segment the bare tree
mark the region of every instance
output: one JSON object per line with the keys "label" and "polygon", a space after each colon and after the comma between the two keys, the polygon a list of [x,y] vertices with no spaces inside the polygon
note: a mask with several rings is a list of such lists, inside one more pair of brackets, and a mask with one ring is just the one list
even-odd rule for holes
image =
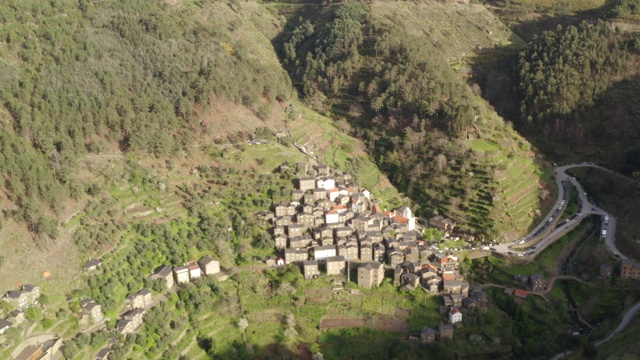
{"label": "bare tree", "polygon": [[435,159],[438,167],[438,171],[441,172],[443,171],[447,163],[447,159],[445,155],[443,154],[438,154]]}
{"label": "bare tree", "polygon": [[240,318],[238,321],[237,326],[239,327],[243,334],[243,341],[246,341],[246,330],[249,324],[247,319],[245,318]]}
{"label": "bare tree", "polygon": [[284,334],[286,337],[292,339],[298,336],[298,333],[296,329],[296,321],[294,316],[292,313],[288,313],[285,319],[286,328]]}

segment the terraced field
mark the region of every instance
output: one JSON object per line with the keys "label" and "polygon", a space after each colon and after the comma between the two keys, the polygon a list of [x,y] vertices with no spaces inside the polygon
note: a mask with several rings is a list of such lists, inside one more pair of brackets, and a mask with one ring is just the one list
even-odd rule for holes
{"label": "terraced field", "polygon": [[482,154],[469,163],[451,167],[449,171],[450,189],[450,198],[462,199],[459,207],[465,214],[452,213],[452,206],[443,205],[439,210],[456,218],[461,228],[485,229],[489,236],[500,241],[517,239],[535,225],[537,215],[549,206],[547,199],[553,199],[553,188],[546,185],[548,173],[552,171],[548,164],[536,161],[533,151],[520,149],[512,151],[521,140],[517,134],[513,133],[511,138],[492,141],[490,136],[484,139],[477,139],[469,142],[472,152]]}

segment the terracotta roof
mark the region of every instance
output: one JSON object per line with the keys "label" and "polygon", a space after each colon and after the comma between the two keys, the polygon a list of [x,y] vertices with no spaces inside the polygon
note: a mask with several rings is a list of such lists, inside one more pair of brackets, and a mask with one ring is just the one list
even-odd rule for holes
{"label": "terracotta roof", "polygon": [[404,224],[406,224],[408,223],[408,219],[404,218],[405,217],[393,216],[393,218],[396,222]]}
{"label": "terracotta roof", "polygon": [[447,280],[447,281],[451,280],[455,280],[455,275],[452,273],[443,273],[442,278],[443,276],[443,280]]}
{"label": "terracotta roof", "polygon": [[515,289],[517,290],[514,290],[514,295],[518,297],[525,298],[528,296],[528,293],[525,291],[519,289]]}

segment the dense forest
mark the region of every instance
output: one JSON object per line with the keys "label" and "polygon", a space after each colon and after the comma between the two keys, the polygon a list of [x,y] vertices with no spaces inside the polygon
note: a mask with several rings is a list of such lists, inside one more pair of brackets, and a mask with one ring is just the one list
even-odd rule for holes
{"label": "dense forest", "polygon": [[[372,156],[397,187],[417,202],[424,216],[441,213],[454,217],[462,230],[488,234],[498,234],[490,218],[492,177],[498,169],[485,157],[484,152],[472,149],[470,140],[490,137],[494,130],[501,133],[502,156],[514,158],[512,152],[520,146],[508,134],[509,130],[505,123],[485,111],[484,104],[443,56],[441,50],[424,37],[408,34],[392,20],[382,21],[372,15],[368,5],[364,3],[346,3],[333,12],[312,20],[300,20],[289,29],[289,35],[280,47],[283,61],[300,93],[308,103],[320,112],[328,112],[349,122],[352,134],[364,140]],[[476,188],[485,187],[479,193]]]}
{"label": "dense forest", "polygon": [[617,0],[612,10],[612,15],[618,17],[625,18],[633,20],[640,20],[640,0]]}
{"label": "dense forest", "polygon": [[[388,124],[391,130],[402,130],[414,117],[440,126],[442,130],[451,135],[460,134],[474,117],[468,89],[431,44],[395,36],[400,29],[383,27],[371,20],[367,5],[362,3],[349,3],[336,9],[333,19],[317,29],[307,20],[292,31],[290,38],[284,45],[286,64],[296,64],[291,68],[299,85],[302,95],[320,110],[339,104],[343,96],[356,96],[366,102],[370,110],[382,118],[388,117],[392,114],[410,120]],[[375,119],[384,123],[388,119]]]}
{"label": "dense forest", "polygon": [[560,140],[565,144],[585,146],[598,144],[605,159],[629,172],[637,171],[640,167],[635,159],[637,141],[640,134],[640,124],[637,120],[640,115],[640,104],[637,100],[640,93],[640,84],[637,78],[637,66],[635,48],[638,39],[618,33],[610,24],[599,21],[595,23],[584,22],[579,25],[545,32],[533,39],[520,53],[514,76],[519,91],[521,124],[523,129],[532,136],[550,140],[549,150],[553,148],[553,142]]}
{"label": "dense forest", "polygon": [[[602,21],[594,25],[584,22],[578,27],[571,26],[564,32],[560,26],[557,32],[545,32],[538,36],[521,52],[519,62],[519,82],[523,100],[521,110],[529,122],[535,122],[538,127],[547,129],[553,126],[557,132],[575,124],[560,123],[560,118],[580,110],[593,106],[595,99],[610,87],[614,76],[621,76],[629,65],[629,54],[625,50],[623,45],[619,44],[612,29]],[[580,120],[575,118],[574,123]]]}
{"label": "dense forest", "polygon": [[82,1],[3,1],[0,5],[0,77],[2,81],[0,92],[5,116],[0,131],[1,156],[0,167],[9,199],[16,205],[8,214],[26,222],[33,233],[43,237],[56,235],[54,217],[66,197],[77,197],[85,191],[86,184],[80,183],[74,176],[78,155],[103,151],[108,143],[117,143],[121,150],[165,154],[170,154],[190,147],[196,134],[203,130],[199,120],[200,112],[215,99],[227,99],[253,109],[259,117],[269,117],[271,102],[288,98],[291,87],[288,77],[281,69],[256,60],[256,55],[232,32],[252,19],[238,15],[225,16],[226,21],[217,21],[215,17],[199,16],[215,11],[210,4],[174,7],[168,3],[148,0],[127,2],[113,0],[94,2]]}

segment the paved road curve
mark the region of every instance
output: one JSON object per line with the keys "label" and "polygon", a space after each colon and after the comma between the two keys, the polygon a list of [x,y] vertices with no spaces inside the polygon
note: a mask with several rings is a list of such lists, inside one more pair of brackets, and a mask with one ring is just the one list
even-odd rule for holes
{"label": "paved road curve", "polygon": [[[605,243],[612,253],[622,260],[627,258],[615,247],[616,219],[610,214],[589,201],[586,193],[578,181],[566,173],[570,169],[587,167],[596,168],[632,181],[630,179],[600,166],[587,163],[567,165],[555,168],[556,183],[558,187],[558,197],[551,211],[545,216],[540,224],[528,235],[517,241],[496,245],[491,251],[510,256],[523,256],[536,257],[547,247],[578,226],[583,219],[591,215],[600,215],[603,219],[603,229],[606,229]],[[566,222],[553,227],[566,208],[568,200],[568,188],[571,184],[579,195],[579,211]],[[529,250],[515,250],[514,247],[527,247],[531,246]]]}
{"label": "paved road curve", "polygon": [[624,316],[621,322],[618,326],[609,336],[595,344],[597,347],[609,341],[616,334],[624,330],[629,323],[637,312],[640,311],[640,301],[630,308]]}
{"label": "paved road curve", "polygon": [[[582,168],[586,167],[599,169],[613,175],[630,181],[634,180],[605,168],[594,164],[582,163],[556,167],[555,171],[559,194],[553,209],[533,231],[522,240],[497,246],[494,251],[509,255],[525,254],[521,251],[515,251],[510,248],[515,245],[523,246],[534,241],[537,235],[543,232],[547,224],[551,223],[553,218],[560,215],[566,205],[561,199],[568,200],[566,194],[567,189],[565,184],[571,183],[578,192],[580,204],[579,211],[569,222],[557,227],[543,238],[535,247],[535,251],[528,251],[525,255],[535,257],[547,246],[563,236],[568,228],[575,228],[585,217],[593,214],[603,216],[603,230],[607,231],[605,237],[605,244],[614,255],[620,259],[628,259],[617,248],[615,244],[616,227],[617,223],[615,217],[588,201],[587,195],[575,178],[567,175],[566,171],[575,168]],[[594,345],[599,346],[611,340],[615,335],[624,330],[640,309],[640,301],[626,312],[617,328],[608,336]],[[571,354],[571,350],[552,356],[553,360],[562,359]]]}

